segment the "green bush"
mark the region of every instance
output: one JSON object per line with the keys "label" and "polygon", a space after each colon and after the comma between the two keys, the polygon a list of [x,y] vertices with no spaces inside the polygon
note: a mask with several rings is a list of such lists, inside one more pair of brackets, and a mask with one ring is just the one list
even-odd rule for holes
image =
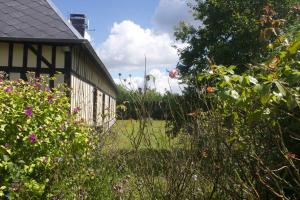
{"label": "green bush", "polygon": [[70,113],[70,106],[69,99],[66,95],[66,89],[62,87],[52,90],[48,88],[42,79],[32,79],[28,82],[20,81],[9,81],[1,79],[0,86],[0,186],[0,199],[38,199],[51,196],[49,192],[56,170],[70,157],[75,157],[79,158],[84,157],[87,149],[88,135],[89,130],[76,120],[76,114],[79,110],[79,108]]}
{"label": "green bush", "polygon": [[[300,26],[296,24],[290,28],[288,34],[277,35],[277,44],[272,42],[272,52],[269,59],[262,63],[252,65],[243,73],[236,73],[236,66],[211,65],[197,75],[199,96],[206,102],[208,110],[200,108],[189,114],[194,118],[191,123],[193,133],[199,142],[199,149],[208,149],[210,155],[203,165],[204,172],[208,178],[216,179],[214,195],[228,195],[227,198],[266,199],[299,199],[300,195],[299,157],[300,153],[299,133],[300,119],[300,53]],[[211,169],[218,168],[219,173],[205,171],[205,169]]]}

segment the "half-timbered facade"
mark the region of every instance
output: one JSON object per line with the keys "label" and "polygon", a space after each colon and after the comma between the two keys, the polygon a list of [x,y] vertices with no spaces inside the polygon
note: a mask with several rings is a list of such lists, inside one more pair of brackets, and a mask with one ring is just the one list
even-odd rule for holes
{"label": "half-timbered facade", "polygon": [[[0,70],[6,73],[9,79],[13,80],[20,79],[28,80],[28,72],[33,72],[37,76],[44,76],[49,78],[49,86],[52,88],[61,83],[66,83],[71,89],[71,109],[77,107],[81,108],[80,117],[86,121],[89,125],[103,126],[107,127],[112,125],[115,120],[115,115],[117,88],[111,76],[91,45],[84,37],[84,15],[71,15],[72,19],[73,25],[65,20],[50,0],[0,0]],[[55,76],[55,81],[50,78]]]}

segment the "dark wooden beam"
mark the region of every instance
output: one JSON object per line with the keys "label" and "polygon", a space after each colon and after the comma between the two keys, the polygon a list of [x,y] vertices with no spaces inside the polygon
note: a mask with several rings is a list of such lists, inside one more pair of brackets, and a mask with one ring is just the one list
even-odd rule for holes
{"label": "dark wooden beam", "polygon": [[[52,63],[51,67],[50,78],[53,78],[55,76],[56,70],[56,46],[52,46]],[[54,80],[50,80],[49,85],[51,89],[54,88]]]}
{"label": "dark wooden beam", "polygon": [[98,95],[97,88],[94,87],[93,90],[93,117],[94,125],[97,126],[97,116],[98,118],[97,113],[97,106],[98,108],[97,101]]}
{"label": "dark wooden beam", "polygon": [[10,69],[12,68],[13,64],[13,57],[14,43],[9,43],[8,62],[8,71],[6,72],[8,76],[8,79],[10,79]]}
{"label": "dark wooden beam", "polygon": [[110,122],[111,109],[111,99],[109,95],[108,111],[108,114],[109,120]]}
{"label": "dark wooden beam", "polygon": [[[3,71],[7,73],[9,72],[18,73],[19,73],[36,72],[36,68],[31,67],[27,67],[26,69],[22,67],[14,67],[14,66],[9,68],[8,66],[0,66],[0,71]],[[51,72],[51,70],[47,68],[41,68],[40,71],[41,74],[50,74]],[[65,69],[57,69],[56,72],[65,73]]]}
{"label": "dark wooden beam", "polygon": [[68,85],[66,86],[71,86],[71,72],[72,66],[71,68],[72,62],[72,56],[71,52],[65,52],[65,62],[64,66],[65,72],[64,77],[65,83]]}
{"label": "dark wooden beam", "polygon": [[[37,57],[41,59],[42,62],[46,65],[47,65],[47,67],[51,68],[51,64],[50,63],[47,59],[42,56],[41,51],[40,52],[38,47],[38,50],[33,47],[32,45],[28,45],[28,47]],[[40,46],[42,45],[37,45]]]}
{"label": "dark wooden beam", "polygon": [[[64,77],[64,81],[66,85],[70,88],[71,86],[71,78],[72,62],[72,51],[71,46],[69,50],[70,51],[65,52],[65,56],[64,71],[65,69]],[[71,91],[69,91],[68,90],[67,95],[70,99],[71,102]]]}
{"label": "dark wooden beam", "polygon": [[106,119],[105,112],[105,95],[103,92],[102,98],[103,102],[102,100],[102,124],[104,128],[105,117]]}
{"label": "dark wooden beam", "polygon": [[24,71],[22,72],[20,78],[26,81],[27,81],[27,75],[26,75],[28,64],[28,45],[26,44],[24,44],[23,51],[23,67]]}

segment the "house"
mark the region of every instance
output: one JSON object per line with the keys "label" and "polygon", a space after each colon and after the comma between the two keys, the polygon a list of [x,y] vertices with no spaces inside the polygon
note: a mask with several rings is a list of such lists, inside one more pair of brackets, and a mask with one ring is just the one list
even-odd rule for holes
{"label": "house", "polygon": [[[59,11],[50,0],[0,0],[0,71],[4,71],[10,80],[21,79],[27,80],[28,76],[28,72],[32,72],[39,76],[45,76],[49,78],[49,87],[53,88],[60,83],[66,83],[71,89],[70,95],[71,99],[71,110],[77,107],[81,108],[81,118],[85,120],[89,125],[102,126],[110,126],[114,123],[115,119],[116,102],[117,88],[111,76],[88,40],[84,39],[86,25],[85,15],[79,14],[70,14],[70,22],[65,20]],[[55,76],[56,80],[51,80],[50,78]]]}

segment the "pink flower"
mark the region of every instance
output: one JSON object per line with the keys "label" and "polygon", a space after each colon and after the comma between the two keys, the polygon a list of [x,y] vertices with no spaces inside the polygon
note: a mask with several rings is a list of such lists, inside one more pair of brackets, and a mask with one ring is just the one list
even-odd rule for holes
{"label": "pink flower", "polygon": [[26,107],[25,111],[24,109],[24,114],[28,117],[32,117],[33,113],[33,108],[31,107]]}
{"label": "pink flower", "polygon": [[169,72],[169,76],[170,78],[174,78],[179,75],[179,73],[178,69],[174,69],[170,71]]}
{"label": "pink flower", "polygon": [[45,90],[46,92],[50,92],[52,90],[48,87],[46,87]]}
{"label": "pink flower", "polygon": [[37,142],[37,137],[35,133],[33,133],[29,135],[29,138],[28,138],[31,143],[33,143]]}
{"label": "pink flower", "polygon": [[13,86],[8,86],[10,87],[7,87],[4,91],[8,93],[11,93],[13,90]]}
{"label": "pink flower", "polygon": [[78,114],[81,110],[81,108],[79,107],[77,107],[73,109],[73,114]]}

